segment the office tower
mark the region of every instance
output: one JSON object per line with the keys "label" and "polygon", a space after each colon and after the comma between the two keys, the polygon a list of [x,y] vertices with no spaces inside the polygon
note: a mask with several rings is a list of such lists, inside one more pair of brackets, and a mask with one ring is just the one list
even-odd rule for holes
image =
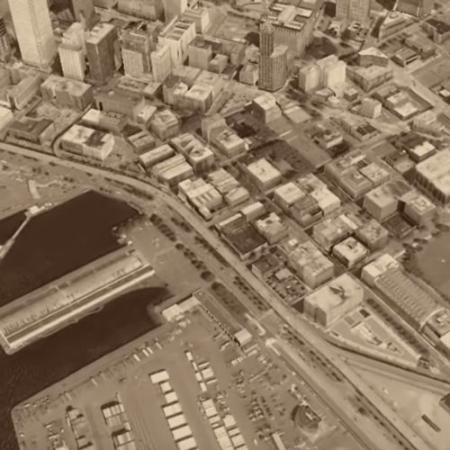
{"label": "office tower", "polygon": [[167,44],[169,45],[172,61],[172,66],[174,67],[182,65],[188,56],[188,46],[196,38],[196,25],[194,21],[188,18],[186,19],[184,17],[173,19],[164,29],[159,36],[159,42],[162,44]]}
{"label": "office tower", "polygon": [[4,20],[3,18],[0,18],[0,61],[5,62],[10,59],[11,53],[11,48],[9,36],[5,25]]}
{"label": "office tower", "polygon": [[270,56],[274,49],[274,30],[272,25],[266,20],[260,27],[260,55]]}
{"label": "office tower", "polygon": [[122,57],[125,74],[134,77],[140,77],[145,73],[151,72],[151,61],[150,57],[151,51],[151,38],[149,34],[142,30],[128,30],[123,33],[122,38]]}
{"label": "office tower", "polygon": [[315,63],[311,63],[300,68],[298,78],[299,86],[304,92],[309,93],[322,88],[327,88],[333,90],[335,94],[339,96],[342,95],[345,87],[347,66],[345,62],[338,59],[337,55],[330,55],[327,57],[323,58]]}
{"label": "office tower", "polygon": [[116,62],[115,53],[117,37],[116,29],[114,25],[107,23],[99,23],[89,33],[86,40],[86,49],[89,66],[89,77],[92,82],[96,84],[104,84],[112,77],[116,69]]}
{"label": "office tower", "polygon": [[85,76],[86,64],[85,58],[86,56],[86,46],[84,34],[84,26],[80,23],[76,22],[69,27],[63,35],[61,45],[57,48],[64,77],[71,78],[76,80],[83,81]]}
{"label": "office tower", "polygon": [[314,92],[316,90],[320,88],[321,82],[321,71],[320,67],[316,64],[310,64],[300,68],[298,76],[298,87],[306,93]]}
{"label": "office tower", "polygon": [[301,14],[302,8],[298,8],[292,4],[285,4],[289,2],[282,2],[276,4],[279,5],[279,13],[271,10],[271,19],[274,30],[274,39],[276,45],[284,45],[288,46],[290,52],[298,56],[302,56],[307,46],[312,42],[314,29],[317,18],[317,14],[313,13],[307,18]]}
{"label": "office tower", "polygon": [[333,90],[335,94],[339,96],[342,95],[345,87],[346,77],[346,63],[338,59],[337,55],[330,55],[322,59],[317,62],[317,63],[321,70],[322,75],[321,78],[321,87],[326,88]]}
{"label": "office tower", "polygon": [[156,82],[163,82],[170,74],[172,70],[172,62],[170,49],[168,45],[160,45],[155,51],[151,53],[151,59],[153,78]]}
{"label": "office tower", "polygon": [[162,0],[163,4],[164,13],[165,21],[167,22],[171,21],[174,17],[179,16],[184,13],[187,9],[187,0]]}
{"label": "office tower", "polygon": [[402,12],[420,17],[427,15],[430,13],[433,7],[433,0],[398,0],[396,7],[396,11]]}
{"label": "office tower", "polygon": [[119,0],[117,7],[118,11],[128,15],[151,20],[158,20],[162,18],[163,14],[163,8],[161,0]]}
{"label": "office tower", "polygon": [[90,29],[94,25],[95,21],[95,13],[93,0],[69,0],[69,5],[72,13],[76,21],[83,23],[86,27],[86,28]]}
{"label": "office tower", "polygon": [[9,0],[8,2],[21,54],[22,59],[25,63],[45,69],[49,68],[56,54],[56,46],[52,28],[47,0]]}
{"label": "office tower", "polygon": [[352,21],[356,21],[364,23],[368,21],[370,13],[370,0],[337,0],[336,5],[336,17],[339,19],[346,19]]}
{"label": "office tower", "polygon": [[267,21],[260,26],[260,48],[259,71],[259,80],[258,84],[261,89],[272,91],[280,89],[286,81],[287,77],[287,57],[288,47],[283,45],[274,46],[274,30],[272,25]]}
{"label": "office tower", "polygon": [[213,49],[211,44],[207,42],[202,38],[198,36],[192,41],[188,47],[189,65],[192,67],[196,67],[204,70],[208,70],[209,64],[213,56]]}

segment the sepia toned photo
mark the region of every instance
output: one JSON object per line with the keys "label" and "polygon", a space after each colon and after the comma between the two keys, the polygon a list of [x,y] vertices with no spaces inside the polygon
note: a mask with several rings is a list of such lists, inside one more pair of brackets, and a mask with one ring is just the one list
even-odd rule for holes
{"label": "sepia toned photo", "polygon": [[0,450],[450,450],[450,0],[0,0]]}

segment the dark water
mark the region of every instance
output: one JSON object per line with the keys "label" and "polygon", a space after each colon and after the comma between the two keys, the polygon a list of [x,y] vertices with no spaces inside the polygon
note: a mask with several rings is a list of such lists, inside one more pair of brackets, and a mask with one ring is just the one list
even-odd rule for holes
{"label": "dark water", "polygon": [[147,312],[147,306],[151,304],[155,305],[169,296],[168,291],[162,288],[147,288],[127,294],[106,305],[101,312],[91,315],[51,336],[32,345],[11,356],[0,353],[0,450],[19,450],[11,420],[10,411],[15,405],[50,385],[124,344],[157,327],[158,323],[150,318]]}
{"label": "dark water", "polygon": [[20,226],[24,221],[26,217],[25,211],[20,211],[5,218],[0,221],[0,245],[4,245],[14,234],[15,232]]}
{"label": "dark water", "polygon": [[[0,306],[76,269],[121,247],[112,230],[116,226],[138,217],[138,211],[122,201],[106,196],[95,191],[88,191],[39,215],[33,216],[20,233],[11,249],[0,262]],[[0,222],[0,229],[7,231],[14,220],[7,218]]]}
{"label": "dark water", "polygon": [[[10,414],[12,408],[29,397],[111,351],[158,326],[155,320],[151,319],[147,311],[148,306],[158,304],[170,295],[164,288],[144,288],[113,300],[98,313],[91,315],[51,336],[35,343],[11,356],[7,356],[0,349],[0,450],[17,450],[18,448]],[[120,247],[113,229],[118,226],[139,217],[139,212],[126,203],[93,191],[89,191],[33,218],[24,228],[6,256],[0,262],[0,306]],[[21,215],[0,221],[0,229],[5,237],[20,223]]]}

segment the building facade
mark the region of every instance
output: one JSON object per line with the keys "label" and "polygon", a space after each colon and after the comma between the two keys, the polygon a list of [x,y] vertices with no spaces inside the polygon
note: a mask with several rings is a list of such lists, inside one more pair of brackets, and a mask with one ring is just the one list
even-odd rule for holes
{"label": "building facade", "polygon": [[19,46],[22,59],[25,63],[41,68],[48,69],[51,65],[56,54],[56,45],[50,18],[49,8],[47,0],[8,0],[9,7]]}
{"label": "building facade", "polygon": [[70,0],[69,3],[70,8],[75,20],[84,24],[86,28],[90,28],[94,25],[96,18],[93,0]]}
{"label": "building facade", "polygon": [[81,81],[84,80],[86,68],[86,55],[84,33],[83,26],[79,23],[73,23],[63,35],[61,44],[58,48],[58,52],[63,73],[65,77]]}
{"label": "building facade", "polygon": [[164,45],[167,44],[169,47],[173,67],[183,65],[188,55],[188,46],[196,38],[196,23],[190,20],[185,20],[176,18],[171,21],[161,33],[159,37],[159,42]]}
{"label": "building facade", "polygon": [[163,82],[170,74],[172,70],[172,61],[171,56],[170,49],[168,45],[162,45],[153,52],[151,54],[151,62],[153,77],[154,81],[159,82]]}
{"label": "building facade", "polygon": [[11,50],[10,39],[5,25],[4,18],[0,18],[0,62],[4,62],[8,61],[11,55]]}
{"label": "building facade", "polygon": [[122,36],[122,57],[125,74],[130,76],[139,78],[146,73],[151,73],[151,60],[150,56],[151,52],[151,38],[144,30],[134,30],[132,31],[126,31]]}
{"label": "building facade", "polygon": [[104,84],[112,77],[115,71],[115,46],[117,39],[117,34],[115,26],[107,23],[103,23],[94,27],[89,34],[86,41],[86,49],[89,66],[89,76],[91,81],[96,84]]}
{"label": "building facade", "polygon": [[345,19],[364,23],[369,19],[370,11],[370,0],[337,0],[336,5],[336,17],[339,19]]}
{"label": "building facade", "polygon": [[260,48],[259,71],[259,80],[258,82],[260,89],[271,91],[275,91],[281,88],[286,81],[288,73],[287,72],[287,55],[288,49],[286,46],[282,45],[275,46],[274,30],[273,26],[268,22],[266,22],[261,25],[260,32]]}
{"label": "building facade", "polygon": [[175,17],[179,16],[185,12],[187,8],[187,0],[162,0],[164,12],[165,21],[167,22],[171,20]]}

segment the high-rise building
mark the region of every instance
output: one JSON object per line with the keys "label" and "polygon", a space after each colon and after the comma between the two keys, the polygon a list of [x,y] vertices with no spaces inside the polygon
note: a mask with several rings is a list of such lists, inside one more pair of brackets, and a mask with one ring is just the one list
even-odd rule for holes
{"label": "high-rise building", "polygon": [[174,17],[182,15],[187,9],[187,0],[162,0],[163,4],[164,14],[166,22],[171,21]]}
{"label": "high-rise building", "polygon": [[364,23],[369,19],[370,11],[370,0],[337,0],[336,5],[336,17],[339,19],[345,19]]}
{"label": "high-rise building", "polygon": [[3,18],[0,18],[0,61],[4,62],[6,61],[10,58],[11,54],[11,49],[10,40]]}
{"label": "high-rise building", "polygon": [[84,26],[80,23],[76,22],[70,26],[63,35],[61,44],[58,48],[59,57],[64,77],[71,78],[76,80],[83,81],[85,76],[86,66],[86,47],[84,33]]}
{"label": "high-rise building", "polygon": [[167,44],[169,45],[172,61],[172,66],[174,67],[182,65],[188,56],[188,46],[196,38],[196,25],[194,21],[189,18],[182,17],[173,19],[164,29],[159,36],[159,42],[162,44]]}
{"label": "high-rise building", "polygon": [[83,23],[87,28],[91,28],[94,24],[96,19],[93,0],[69,0],[69,5],[72,13],[76,21]]}
{"label": "high-rise building", "polygon": [[398,0],[396,8],[397,11],[413,15],[420,17],[427,15],[431,12],[434,2],[433,0]]}
{"label": "high-rise building", "polygon": [[307,46],[312,42],[314,29],[315,24],[320,16],[320,10],[319,6],[322,2],[315,1],[305,2],[301,2],[305,7],[294,6],[293,3],[301,3],[291,1],[289,2],[276,2],[276,6],[270,10],[270,17],[274,32],[276,45],[285,45],[289,47],[289,52],[298,56],[302,56]]}
{"label": "high-rise building", "polygon": [[272,25],[267,20],[260,26],[260,47],[259,70],[259,79],[258,84],[260,89],[271,91],[279,90],[287,80],[287,57],[288,47],[283,45],[274,46],[274,30]]}
{"label": "high-rise building", "polygon": [[116,69],[115,56],[115,49],[117,38],[117,32],[114,25],[107,23],[100,23],[93,28],[88,35],[86,41],[86,49],[89,66],[89,77],[92,82],[98,84],[104,84],[112,77]]}
{"label": "high-rise building", "polygon": [[345,87],[347,66],[344,61],[338,59],[337,55],[329,55],[329,56],[321,59],[314,63],[308,64],[300,68],[298,78],[299,86],[304,92],[309,93],[322,88],[327,88],[333,90],[337,96],[342,95]]}
{"label": "high-rise building", "polygon": [[160,45],[155,51],[151,53],[151,60],[153,77],[154,81],[158,82],[162,82],[171,74],[172,68],[172,62],[170,49],[168,45]]}
{"label": "high-rise building", "polygon": [[47,0],[9,0],[8,2],[21,54],[22,59],[25,63],[42,68],[49,68],[56,54],[56,45],[50,18],[49,8]]}
{"label": "high-rise building", "polygon": [[273,27],[270,22],[266,21],[261,25],[259,34],[260,36],[260,55],[270,56],[273,52],[275,43],[274,42],[274,31]]}
{"label": "high-rise building", "polygon": [[316,64],[310,64],[300,68],[298,76],[298,82],[299,88],[303,90],[306,93],[314,92],[316,90],[320,88],[321,82],[321,71],[320,67]]}
{"label": "high-rise building", "polygon": [[190,67],[196,67],[204,70],[208,70],[209,64],[213,56],[213,49],[211,44],[200,37],[196,37],[190,44],[188,47],[189,63]]}
{"label": "high-rise building", "polygon": [[153,20],[158,20],[162,18],[163,12],[163,6],[161,0],[119,0],[117,6],[118,11],[129,15],[146,19]]}
{"label": "high-rise building", "polygon": [[322,75],[321,79],[321,83],[322,87],[330,89],[334,91],[336,95],[342,95],[345,87],[346,77],[346,63],[343,61],[338,59],[336,55],[330,55],[322,59],[317,62],[321,70]]}
{"label": "high-rise building", "polygon": [[149,34],[143,30],[128,30],[123,33],[122,38],[122,56],[125,74],[134,77],[140,77],[145,73],[151,72],[151,60],[150,56],[152,48],[151,38]]}

